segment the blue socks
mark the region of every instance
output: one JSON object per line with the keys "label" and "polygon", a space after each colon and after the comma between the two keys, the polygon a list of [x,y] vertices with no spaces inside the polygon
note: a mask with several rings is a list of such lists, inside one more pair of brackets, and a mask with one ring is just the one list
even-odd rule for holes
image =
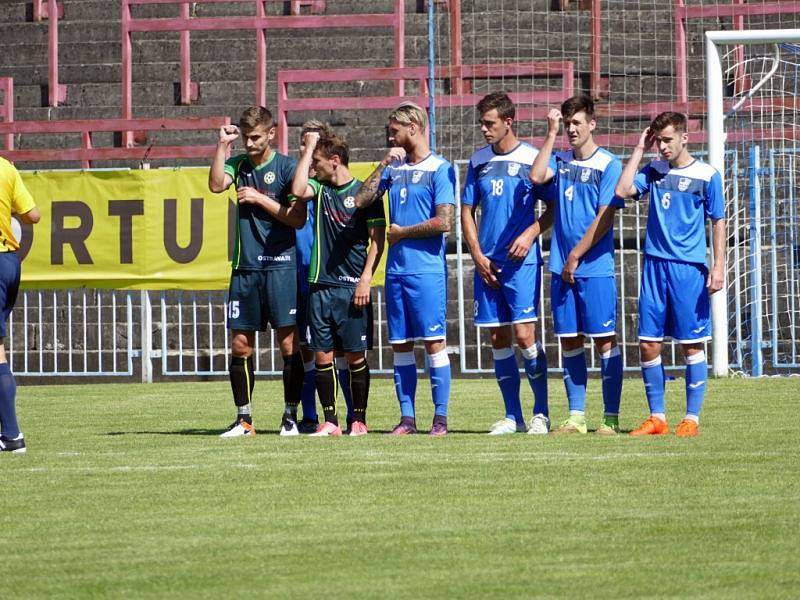
{"label": "blue socks", "polygon": [[586,388],[587,384],[587,367],[583,348],[579,348],[575,350],[563,352],[564,381],[568,402],[570,415],[583,415],[585,412]]}
{"label": "blue socks", "polygon": [[614,346],[610,351],[601,355],[602,393],[603,391],[604,411],[604,415],[618,415],[620,406],[623,377],[623,366],[621,352],[619,346]]}
{"label": "blue socks", "polygon": [[665,403],[664,399],[665,391],[665,377],[661,357],[660,356],[650,361],[642,361],[641,366],[646,396],[651,415],[656,416],[665,421]]}
{"label": "blue socks", "polygon": [[346,357],[336,357],[335,361],[337,377],[340,389],[344,398],[347,410],[347,422],[349,423],[353,421],[353,416],[354,412],[352,394],[350,383],[349,369]]}
{"label": "blue socks", "polygon": [[525,372],[532,390],[534,398],[533,415],[542,414],[547,417],[549,413],[548,405],[547,358],[542,345],[538,342],[530,347],[522,350],[524,361]]}
{"label": "blue socks", "polygon": [[429,356],[430,366],[430,377],[432,393],[432,398],[435,408],[435,415],[447,417],[448,411],[451,383],[451,370],[449,358],[445,349]]}
{"label": "blue socks", "polygon": [[409,352],[395,352],[393,356],[394,368],[394,382],[396,395],[400,405],[401,415],[403,417],[415,418],[415,398],[417,381],[416,363],[413,350]]}
{"label": "blue socks", "polygon": [[705,352],[702,351],[691,356],[686,356],[686,414],[687,418],[698,421],[700,412],[703,402],[705,393],[708,368]]}
{"label": "blue socks", "polygon": [[524,422],[520,398],[520,378],[514,350],[511,347],[492,349],[495,375],[499,386],[505,407],[506,417],[520,423]]}
{"label": "blue socks", "polygon": [[315,373],[315,361],[312,359],[311,361],[304,363],[304,378],[301,399],[301,403],[303,414],[303,419],[318,420],[316,408],[316,396]]}
{"label": "blue socks", "polygon": [[16,438],[20,433],[15,410],[16,382],[8,363],[0,363],[0,432],[7,438]]}

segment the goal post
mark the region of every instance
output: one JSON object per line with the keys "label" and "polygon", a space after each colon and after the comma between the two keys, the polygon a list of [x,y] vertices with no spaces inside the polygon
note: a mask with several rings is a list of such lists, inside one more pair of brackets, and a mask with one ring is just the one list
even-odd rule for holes
{"label": "goal post", "polygon": [[[746,103],[751,102],[748,113],[752,122],[779,106],[781,111],[776,115],[770,112],[767,127],[750,125],[748,143],[752,151],[749,165],[751,206],[755,213],[748,215],[747,222],[755,224],[748,229],[750,249],[751,266],[758,273],[749,273],[756,283],[751,284],[750,312],[745,315],[750,327],[749,349],[753,375],[763,375],[762,334],[762,289],[767,288],[761,279],[762,240],[771,245],[773,254],[776,245],[774,207],[770,232],[763,233],[760,229],[761,185],[760,153],[762,139],[772,146],[783,141],[787,129],[792,153],[797,154],[796,116],[798,108],[797,91],[778,86],[762,92],[761,88],[775,73],[779,60],[780,44],[800,44],[800,29],[765,29],[759,30],[708,31],[705,34],[708,154],[710,164],[718,170],[726,185],[726,144],[729,132],[726,126],[726,119],[732,116]],[[764,57],[749,61],[765,65],[761,74],[748,82],[748,89],[733,94],[740,96],[726,115],[725,104],[726,87],[730,82],[730,71],[723,62],[724,52],[732,46],[749,47],[754,45],[774,45],[776,58],[770,59],[763,51]],[[728,277],[726,272],[726,284],[721,291],[712,296],[711,304],[713,325],[713,375],[727,376],[729,367]],[[778,332],[780,317],[786,312],[775,297],[779,294],[791,297],[796,287],[792,268],[790,285],[781,282],[780,293],[777,282],[773,284],[770,300],[772,309],[770,331]],[[774,365],[779,351],[777,333],[773,333],[770,346]],[[784,110],[788,105],[793,115],[787,122]],[[774,269],[770,279],[776,281],[775,260],[768,267]],[[793,339],[789,352],[794,356],[797,346]],[[796,201],[789,191],[787,204],[794,205]],[[736,69],[748,61],[740,57]],[[775,172],[769,179],[774,190]],[[757,91],[761,95],[755,101],[751,101]],[[792,245],[790,261],[794,260],[794,250]],[[793,328],[795,318],[789,310]],[[774,60],[774,65],[769,68],[769,60]],[[733,88],[740,88],[740,80]],[[733,76],[739,77],[738,70]]]}

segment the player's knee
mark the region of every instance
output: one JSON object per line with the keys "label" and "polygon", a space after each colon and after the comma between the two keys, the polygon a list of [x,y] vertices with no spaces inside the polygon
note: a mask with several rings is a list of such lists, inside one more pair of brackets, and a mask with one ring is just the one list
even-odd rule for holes
{"label": "player's knee", "polygon": [[645,362],[655,359],[661,352],[661,342],[655,342],[641,341],[639,345],[640,351],[640,361]]}
{"label": "player's knee", "polygon": [[238,334],[233,336],[231,343],[231,350],[233,355],[239,357],[248,357],[253,353],[253,349],[246,335],[242,334]]}
{"label": "player's knee", "polygon": [[514,334],[519,347],[522,349],[529,347],[535,344],[536,340],[535,333],[535,328],[533,323],[514,324]]}
{"label": "player's knee", "polygon": [[610,352],[617,344],[616,336],[607,336],[609,337],[595,338],[594,341],[596,348],[599,353],[604,354]]}
{"label": "player's knee", "polygon": [[706,356],[702,345],[698,344],[699,345],[684,345],[683,349],[684,359],[686,364],[696,364],[706,360]]}
{"label": "player's knee", "polygon": [[510,328],[506,327],[500,327],[491,329],[491,342],[493,348],[505,348],[510,346],[512,342]]}

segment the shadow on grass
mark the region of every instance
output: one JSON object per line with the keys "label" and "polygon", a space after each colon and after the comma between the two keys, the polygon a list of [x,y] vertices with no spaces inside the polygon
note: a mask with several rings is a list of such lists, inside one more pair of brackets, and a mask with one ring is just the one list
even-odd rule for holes
{"label": "shadow on grass", "polygon": [[118,431],[105,433],[107,435],[111,436],[134,435],[171,435],[194,436],[218,436],[225,431],[224,430],[216,429],[181,429],[183,430],[169,431]]}
{"label": "shadow on grass", "polygon": [[[104,435],[113,436],[136,435],[168,435],[191,436],[218,436],[226,430],[219,429],[205,429],[195,428],[170,431],[116,431],[108,432]],[[480,430],[450,429],[448,434],[465,435],[486,435],[486,431]],[[390,433],[392,429],[371,429],[369,434],[380,435],[385,435]],[[268,430],[258,429],[258,435],[278,435],[278,430]],[[422,430],[413,436],[428,436],[427,431]],[[305,434],[298,437],[308,437]]]}

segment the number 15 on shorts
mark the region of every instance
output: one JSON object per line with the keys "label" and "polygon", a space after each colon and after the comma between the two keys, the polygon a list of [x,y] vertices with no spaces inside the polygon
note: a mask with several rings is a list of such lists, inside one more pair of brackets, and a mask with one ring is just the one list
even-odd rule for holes
{"label": "number 15 on shorts", "polygon": [[235,319],[239,317],[240,313],[239,301],[238,300],[234,301],[228,301],[228,319]]}

